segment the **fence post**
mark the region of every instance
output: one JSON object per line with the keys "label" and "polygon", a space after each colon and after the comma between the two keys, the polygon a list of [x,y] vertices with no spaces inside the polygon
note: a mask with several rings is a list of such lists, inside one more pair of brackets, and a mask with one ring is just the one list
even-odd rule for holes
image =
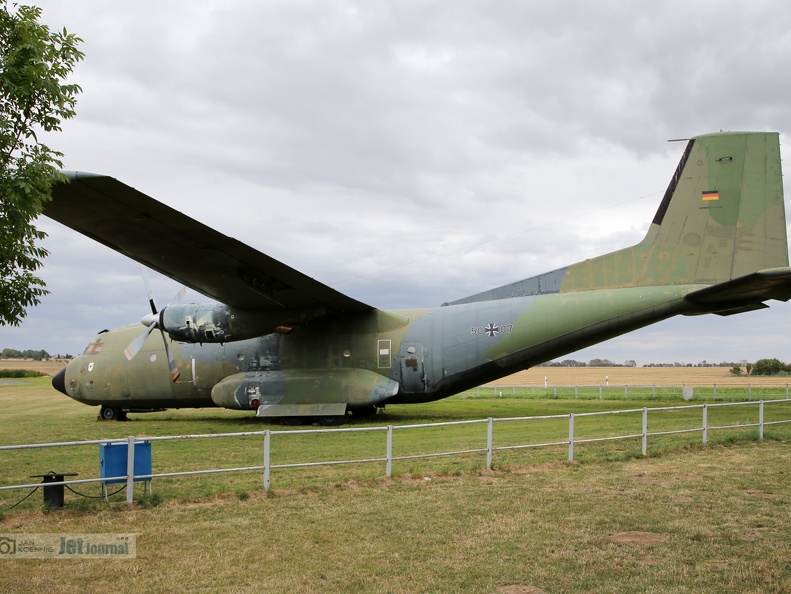
{"label": "fence post", "polygon": [[135,447],[135,436],[129,436],[128,439],[127,468],[126,499],[126,503],[130,505],[133,501],[134,487],[134,469]]}
{"label": "fence post", "polygon": [[648,408],[644,406],[642,414],[642,455],[646,456],[647,452],[647,444],[648,432],[647,428],[648,424]]}
{"label": "fence post", "polygon": [[578,387],[579,386],[575,385],[575,399],[579,398],[578,397]]}
{"label": "fence post", "polygon": [[603,398],[602,391],[603,393],[602,387],[603,386],[599,385],[599,392],[600,400],[604,399]]}
{"label": "fence post", "polygon": [[569,413],[569,435],[568,458],[569,462],[574,460],[574,417],[575,417],[574,413]]}
{"label": "fence post", "polygon": [[628,385],[624,385],[624,398],[627,399],[628,397]]}
{"label": "fence post", "polygon": [[708,408],[706,402],[702,406],[703,413],[702,422],[703,425],[702,430],[702,443],[705,445],[708,441]]}
{"label": "fence post", "polygon": [[487,426],[487,449],[486,466],[487,470],[491,470],[492,466],[493,450],[493,418],[489,416]]}
{"label": "fence post", "polygon": [[751,388],[751,384],[748,383],[748,400],[751,400],[752,392]]}
{"label": "fence post", "polygon": [[716,400],[717,396],[717,388],[716,384],[717,383],[713,384],[713,399]]}
{"label": "fence post", "polygon": [[789,384],[785,384],[785,395],[786,399],[789,399]]}
{"label": "fence post", "polygon": [[762,399],[759,403],[759,439],[762,440],[764,439],[764,402]]}
{"label": "fence post", "polygon": [[270,484],[270,455],[271,451],[270,446],[270,430],[265,430],[264,437],[264,466],[263,485],[265,490],[269,490]]}
{"label": "fence post", "polygon": [[387,428],[386,451],[386,475],[388,478],[392,476],[393,448],[393,426],[389,424]]}

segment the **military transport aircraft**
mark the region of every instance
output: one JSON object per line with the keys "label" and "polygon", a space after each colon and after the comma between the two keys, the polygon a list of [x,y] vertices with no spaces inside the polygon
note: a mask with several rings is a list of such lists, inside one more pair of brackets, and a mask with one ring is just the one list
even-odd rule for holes
{"label": "military transport aircraft", "polygon": [[766,307],[765,300],[789,300],[791,289],[778,133],[710,133],[690,139],[644,240],[633,246],[431,308],[384,311],[349,297],[236,240],[222,234],[108,176],[69,171],[70,183],[57,184],[43,214],[219,302],[204,304],[174,302],[146,316],[142,323],[100,333],[86,349],[53,378],[53,387],[81,403],[100,406],[102,419],[121,418],[127,411],[210,406],[256,411],[258,417],[311,417],[326,425],[342,423],[347,413],[366,417],[387,403],[415,403],[436,400],[676,315],[734,314]]}

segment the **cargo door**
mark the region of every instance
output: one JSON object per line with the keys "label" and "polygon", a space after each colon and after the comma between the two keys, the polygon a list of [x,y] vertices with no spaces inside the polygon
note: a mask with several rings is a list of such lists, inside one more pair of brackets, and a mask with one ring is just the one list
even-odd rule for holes
{"label": "cargo door", "polygon": [[424,392],[426,388],[426,381],[424,365],[424,348],[421,342],[406,341],[401,344],[401,348],[399,356],[400,365],[401,385],[404,392],[411,393],[415,393]]}

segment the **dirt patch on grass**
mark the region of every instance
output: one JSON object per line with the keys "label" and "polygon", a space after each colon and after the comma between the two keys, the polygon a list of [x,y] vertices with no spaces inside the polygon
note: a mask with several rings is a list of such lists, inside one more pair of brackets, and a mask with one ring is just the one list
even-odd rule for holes
{"label": "dirt patch on grass", "polygon": [[761,490],[753,489],[749,489],[745,491],[747,495],[761,499],[773,499],[777,498],[777,495]]}
{"label": "dirt patch on grass", "polygon": [[498,587],[497,592],[503,594],[546,594],[545,590],[535,586],[523,585],[508,585]]}
{"label": "dirt patch on grass", "polygon": [[626,531],[613,534],[608,537],[610,541],[619,544],[648,545],[654,545],[661,544],[667,541],[669,537],[665,534],[659,533],[636,531]]}

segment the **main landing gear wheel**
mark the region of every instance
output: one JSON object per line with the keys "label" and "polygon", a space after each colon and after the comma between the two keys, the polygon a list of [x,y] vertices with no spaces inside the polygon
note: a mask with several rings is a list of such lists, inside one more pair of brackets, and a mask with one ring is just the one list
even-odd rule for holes
{"label": "main landing gear wheel", "polygon": [[100,412],[100,417],[102,420],[111,421],[115,420],[120,421],[126,420],[126,412],[120,408],[114,407],[102,406]]}
{"label": "main landing gear wheel", "polygon": [[351,409],[352,416],[361,419],[366,419],[373,418],[377,413],[377,407],[374,405],[365,406]]}
{"label": "main landing gear wheel", "polygon": [[327,415],[315,417],[316,421],[323,426],[337,426],[341,425],[345,423],[345,415]]}

